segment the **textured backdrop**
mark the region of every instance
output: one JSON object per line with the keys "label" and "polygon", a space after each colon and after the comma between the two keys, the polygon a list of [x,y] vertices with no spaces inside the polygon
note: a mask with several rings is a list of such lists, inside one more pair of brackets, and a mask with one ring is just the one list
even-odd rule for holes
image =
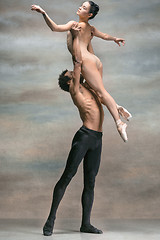
{"label": "textured backdrop", "polygon": [[[76,11],[81,3],[77,0],[40,0],[32,1],[7,0],[0,3],[0,26],[1,30],[0,43],[1,62],[0,67],[0,167],[0,218],[46,218],[50,207],[53,187],[63,171],[73,135],[81,125],[77,110],[73,104],[68,94],[58,88],[57,79],[60,72],[67,68],[72,69],[71,57],[66,47],[66,33],[53,33],[46,25],[41,15],[30,10],[30,5],[34,3],[42,6],[56,23],[63,24],[70,20],[77,20]],[[104,85],[118,103],[123,105],[131,111],[133,118],[128,124],[129,143],[125,144],[118,135],[113,120],[106,109],[105,114],[102,161],[96,184],[95,199],[92,216],[100,218],[160,218],[160,153],[159,146],[160,138],[159,107],[160,93],[160,70],[159,66],[160,40],[160,0],[103,0],[97,2],[100,7],[100,12],[90,23],[102,31],[117,37],[122,37],[126,39],[126,45],[120,48],[114,42],[106,42],[100,39],[93,39],[93,45],[96,55],[103,61],[104,71]],[[82,173],[82,166],[80,166],[79,171],[69,186],[58,212],[58,217],[81,218],[81,206],[80,201],[83,184]]]}

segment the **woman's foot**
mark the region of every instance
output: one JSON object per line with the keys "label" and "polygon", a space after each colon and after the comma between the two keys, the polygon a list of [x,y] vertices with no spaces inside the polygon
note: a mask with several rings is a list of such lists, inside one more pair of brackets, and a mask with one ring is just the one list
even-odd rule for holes
{"label": "woman's foot", "polygon": [[120,119],[116,121],[118,131],[121,137],[124,141],[125,142],[129,141],[128,140],[127,133],[126,132],[127,124],[122,122]]}
{"label": "woman's foot", "polygon": [[121,115],[125,120],[129,121],[130,117],[131,119],[132,117],[131,113],[128,112],[128,110],[121,106],[117,105],[117,109],[120,116]]}
{"label": "woman's foot", "polygon": [[104,233],[100,230],[96,228],[90,224],[86,225],[81,226],[80,231],[80,232],[89,233],[97,234],[101,234]]}
{"label": "woman's foot", "polygon": [[43,228],[43,232],[44,236],[51,236],[53,232],[54,223],[54,219],[53,221],[49,220],[47,220]]}

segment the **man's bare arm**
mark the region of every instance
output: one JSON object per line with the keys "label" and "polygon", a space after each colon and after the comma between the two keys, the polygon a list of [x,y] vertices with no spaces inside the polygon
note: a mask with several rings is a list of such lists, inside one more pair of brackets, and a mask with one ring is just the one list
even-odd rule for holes
{"label": "man's bare arm", "polygon": [[52,31],[60,32],[64,32],[70,30],[72,26],[73,26],[79,23],[77,23],[74,21],[69,21],[68,23],[61,25],[56,24],[48,15],[39,5],[32,5],[31,8],[31,10],[36,11],[42,14],[44,18],[46,23]]}
{"label": "man's bare arm", "polygon": [[78,30],[71,29],[71,31],[73,39],[73,48],[72,57],[74,66],[73,75],[73,89],[75,93],[78,91],[79,91],[80,77],[82,61],[81,51],[80,49],[79,40],[78,36],[79,32]]}

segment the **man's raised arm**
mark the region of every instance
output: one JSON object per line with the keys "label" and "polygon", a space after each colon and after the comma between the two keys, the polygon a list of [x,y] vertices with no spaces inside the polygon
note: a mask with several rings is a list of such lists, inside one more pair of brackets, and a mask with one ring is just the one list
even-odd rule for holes
{"label": "man's raised arm", "polygon": [[78,36],[79,32],[80,29],[77,27],[73,28],[72,27],[71,31],[73,38],[73,48],[72,57],[74,66],[73,73],[73,83],[74,91],[77,92],[75,91],[79,90],[80,77],[82,61],[81,51],[80,49],[79,40]]}

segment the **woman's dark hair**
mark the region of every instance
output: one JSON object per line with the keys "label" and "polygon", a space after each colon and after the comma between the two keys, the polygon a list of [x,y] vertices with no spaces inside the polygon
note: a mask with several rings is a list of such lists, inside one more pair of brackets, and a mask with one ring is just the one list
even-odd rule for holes
{"label": "woman's dark hair", "polygon": [[89,13],[90,13],[94,14],[88,19],[93,19],[97,14],[99,10],[99,6],[92,1],[88,1],[90,5],[90,9]]}
{"label": "woman's dark hair", "polygon": [[67,69],[65,70],[59,75],[58,82],[59,85],[62,90],[69,92],[69,86],[67,82],[71,79],[67,76],[65,76],[65,74],[68,70]]}

